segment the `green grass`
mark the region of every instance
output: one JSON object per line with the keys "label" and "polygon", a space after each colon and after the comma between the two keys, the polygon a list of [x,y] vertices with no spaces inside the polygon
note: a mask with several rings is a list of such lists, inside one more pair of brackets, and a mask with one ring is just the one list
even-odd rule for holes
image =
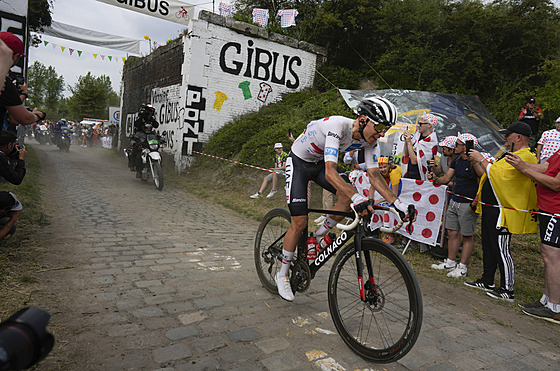
{"label": "green grass", "polygon": [[16,223],[17,229],[15,234],[0,241],[0,318],[4,318],[22,307],[29,305],[30,291],[37,280],[35,274],[40,268],[37,262],[37,256],[43,251],[38,236],[38,231],[48,225],[48,219],[42,207],[41,198],[42,185],[40,181],[41,167],[36,153],[31,146],[26,146],[28,154],[26,158],[27,172],[22,184],[18,186],[7,183],[1,185],[2,190],[14,192],[22,204],[23,208]]}

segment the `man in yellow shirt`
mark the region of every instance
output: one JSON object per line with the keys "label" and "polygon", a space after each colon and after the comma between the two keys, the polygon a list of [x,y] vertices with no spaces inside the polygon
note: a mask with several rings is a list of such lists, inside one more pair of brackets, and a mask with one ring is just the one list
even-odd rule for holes
{"label": "man in yellow shirt", "polygon": [[[521,210],[536,210],[536,190],[534,182],[501,158],[491,163],[478,151],[471,150],[469,156],[475,166],[475,170],[481,178],[476,198],[486,205],[477,204],[477,212],[482,214],[481,222],[482,228],[481,232],[483,256],[483,276],[475,282],[465,282],[465,285],[485,290],[491,297],[513,302],[514,266],[509,249],[511,234],[537,233],[537,222],[532,214]],[[513,123],[506,129],[500,130],[500,134],[505,136],[505,146],[510,149],[524,161],[528,163],[537,164],[536,155],[530,151],[528,144],[531,133],[531,128],[527,123],[517,121]],[[494,276],[498,266],[501,276],[500,285],[497,289],[494,284]]]}

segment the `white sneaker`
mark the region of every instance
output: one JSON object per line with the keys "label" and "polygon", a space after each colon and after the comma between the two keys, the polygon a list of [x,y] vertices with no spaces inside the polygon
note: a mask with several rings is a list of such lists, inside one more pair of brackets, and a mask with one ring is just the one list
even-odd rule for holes
{"label": "white sneaker", "polygon": [[455,261],[452,265],[448,265],[447,262],[448,261],[445,261],[439,264],[433,264],[430,266],[434,269],[441,270],[445,270],[450,271],[454,269],[455,269],[456,265]]}
{"label": "white sneaker", "polygon": [[448,277],[457,278],[459,278],[466,277],[467,271],[467,267],[461,268],[457,265],[454,269],[447,274]]}
{"label": "white sneaker", "polygon": [[288,301],[293,301],[294,299],[294,295],[292,292],[290,282],[288,277],[280,276],[278,272],[275,277],[275,280],[278,288],[278,292],[280,296],[284,299]]}
{"label": "white sneaker", "polygon": [[325,215],[321,215],[321,216],[314,220],[314,221],[316,224],[320,224],[323,223],[326,218],[326,216]]}
{"label": "white sneaker", "polygon": [[261,197],[261,194],[258,192],[250,196],[250,198],[255,199]]}
{"label": "white sneaker", "polygon": [[270,193],[265,197],[269,198],[272,198],[277,192],[277,190],[271,190]]}

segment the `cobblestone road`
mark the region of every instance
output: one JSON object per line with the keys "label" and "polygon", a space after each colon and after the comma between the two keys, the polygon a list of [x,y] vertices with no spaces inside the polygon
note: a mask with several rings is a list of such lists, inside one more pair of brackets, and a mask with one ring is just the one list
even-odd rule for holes
{"label": "cobblestone road", "polygon": [[40,369],[143,370],[169,369],[180,370],[378,370],[466,370],[481,369],[504,370],[538,370],[558,368],[560,336],[558,326],[526,317],[516,307],[500,304],[472,289],[455,287],[419,277],[424,296],[424,324],[417,344],[407,356],[394,364],[378,365],[365,362],[350,351],[337,334],[328,312],[326,289],[327,271],[319,272],[307,293],[297,295],[294,303],[288,303],[262,289],[253,267],[252,248],[258,223],[214,204],[169,187],[160,192],[150,183],[141,183],[126,167],[124,162],[99,149],[89,149],[73,146],[70,153],[61,153],[52,147],[35,145],[42,162],[45,188],[44,199],[52,224],[42,235],[47,251],[41,278],[40,305],[53,314],[50,327],[56,334],[57,344]]}

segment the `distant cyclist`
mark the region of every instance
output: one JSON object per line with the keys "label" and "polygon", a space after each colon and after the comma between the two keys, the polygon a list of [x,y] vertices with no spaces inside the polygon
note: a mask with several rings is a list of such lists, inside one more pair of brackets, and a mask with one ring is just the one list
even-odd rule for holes
{"label": "distant cyclist", "polygon": [[[348,152],[363,147],[369,181],[379,193],[399,211],[406,213],[407,208],[389,188],[379,171],[376,159],[381,156],[377,141],[397,120],[397,108],[385,98],[377,96],[364,99],[355,110],[358,118],[354,119],[338,116],[333,116],[310,122],[304,132],[294,141],[286,163],[286,189],[287,201],[291,215],[291,224],[284,238],[282,267],[275,278],[279,294],[284,300],[294,301],[288,276],[290,266],[297,243],[308,222],[308,210],[307,187],[308,181],[312,180],[321,187],[337,195],[338,201],[332,210],[341,211],[349,211],[351,202],[362,217],[374,209],[368,205],[368,199],[361,195],[338,174],[337,167],[339,152]],[[321,240],[343,217],[329,215],[316,233],[319,245]]]}

